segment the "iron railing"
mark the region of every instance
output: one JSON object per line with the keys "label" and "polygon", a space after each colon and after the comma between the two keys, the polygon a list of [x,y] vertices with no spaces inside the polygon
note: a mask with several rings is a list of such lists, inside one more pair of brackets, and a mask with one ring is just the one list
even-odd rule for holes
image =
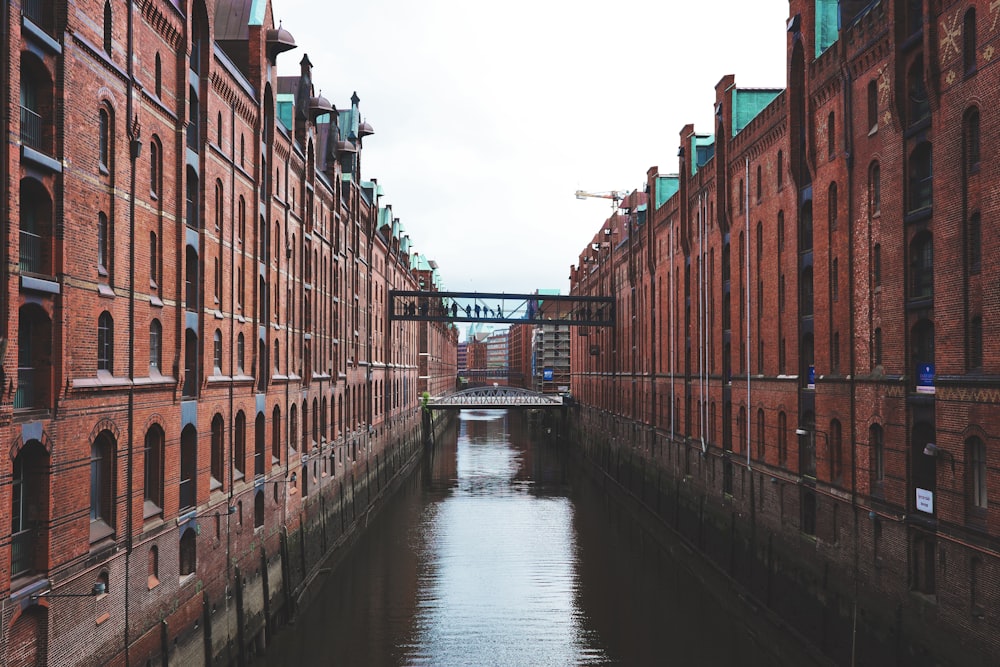
{"label": "iron railing", "polygon": [[18,367],[18,383],[14,399],[14,409],[20,409],[40,407],[42,405],[41,396],[41,391],[43,384],[41,381],[41,369],[34,367]]}
{"label": "iron railing", "polygon": [[42,273],[44,268],[43,256],[42,237],[38,234],[21,228],[20,234],[19,251],[19,267],[21,272]]}
{"label": "iron railing", "polygon": [[11,574],[15,576],[22,573],[27,572],[32,568],[36,533],[36,529],[28,529],[12,534],[11,562]]}
{"label": "iron railing", "polygon": [[22,143],[28,147],[35,150],[44,151],[45,147],[43,143],[43,119],[41,115],[32,109],[21,106],[20,119],[20,138]]}

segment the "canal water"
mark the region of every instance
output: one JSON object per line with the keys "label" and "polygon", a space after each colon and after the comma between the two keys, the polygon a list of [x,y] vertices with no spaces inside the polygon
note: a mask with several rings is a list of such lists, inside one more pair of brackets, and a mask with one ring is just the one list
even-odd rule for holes
{"label": "canal water", "polygon": [[283,630],[255,665],[474,666],[675,665],[814,665],[797,644],[752,616],[738,600],[717,599],[701,585],[706,569],[682,549],[664,549],[570,459],[564,448],[541,428],[531,426],[524,412],[463,411],[453,429],[436,443],[434,453],[372,521],[353,549],[327,577],[313,605],[298,611],[294,625]]}

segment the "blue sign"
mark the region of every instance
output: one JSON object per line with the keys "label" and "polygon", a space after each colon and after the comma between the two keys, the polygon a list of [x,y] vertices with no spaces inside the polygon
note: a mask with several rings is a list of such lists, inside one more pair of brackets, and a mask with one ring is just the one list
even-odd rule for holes
{"label": "blue sign", "polygon": [[808,388],[813,389],[815,388],[815,366],[811,364],[808,368],[808,372],[807,383]]}
{"label": "blue sign", "polygon": [[918,365],[917,372],[917,385],[916,389],[918,393],[926,393],[931,394],[935,393],[934,384],[935,368],[934,364],[923,363]]}
{"label": "blue sign", "polygon": [[550,368],[545,368],[543,371],[543,381],[553,381],[553,370]]}

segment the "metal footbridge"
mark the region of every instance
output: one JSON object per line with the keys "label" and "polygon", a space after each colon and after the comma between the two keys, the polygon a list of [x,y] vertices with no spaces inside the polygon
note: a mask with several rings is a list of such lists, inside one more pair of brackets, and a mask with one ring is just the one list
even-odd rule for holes
{"label": "metal footbridge", "polygon": [[425,404],[428,409],[473,409],[478,408],[497,409],[520,408],[546,408],[563,407],[564,397],[557,394],[544,394],[517,387],[503,386],[486,386],[467,389],[445,395],[429,398]]}

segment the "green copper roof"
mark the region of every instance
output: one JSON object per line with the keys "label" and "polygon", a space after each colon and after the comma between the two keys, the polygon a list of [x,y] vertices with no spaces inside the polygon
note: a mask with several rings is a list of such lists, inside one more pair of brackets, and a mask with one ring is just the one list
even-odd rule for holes
{"label": "green copper roof", "polygon": [[679,190],[679,177],[675,175],[667,176],[656,176],[656,196],[655,205],[657,210]]}
{"label": "green copper roof", "polygon": [[704,166],[707,162],[714,154],[714,135],[696,135],[692,135],[691,144],[691,176],[695,175],[700,167]]}
{"label": "green copper roof", "polygon": [[363,180],[360,187],[372,190],[376,196],[380,196],[384,195],[384,191],[382,187],[373,181],[369,181]]}
{"label": "green copper roof", "polygon": [[277,98],[278,119],[288,131],[293,128],[293,116],[295,100],[295,95],[288,93],[278,93]]}
{"label": "green copper roof", "polygon": [[339,125],[342,139],[358,139],[359,115],[356,108],[353,107],[350,109],[338,112],[339,116]]}
{"label": "green copper roof", "polygon": [[385,207],[380,207],[378,214],[378,228],[386,227],[393,228],[392,211],[390,205]]}
{"label": "green copper roof", "polygon": [[818,57],[837,41],[839,29],[839,5],[838,0],[815,0],[815,56]]}
{"label": "green copper roof", "polygon": [[258,26],[263,25],[264,20],[268,3],[267,0],[253,0],[251,7],[248,25]]}
{"label": "green copper roof", "polygon": [[781,93],[781,89],[734,89],[733,94],[733,116],[732,133],[734,137],[743,129],[769,104]]}

